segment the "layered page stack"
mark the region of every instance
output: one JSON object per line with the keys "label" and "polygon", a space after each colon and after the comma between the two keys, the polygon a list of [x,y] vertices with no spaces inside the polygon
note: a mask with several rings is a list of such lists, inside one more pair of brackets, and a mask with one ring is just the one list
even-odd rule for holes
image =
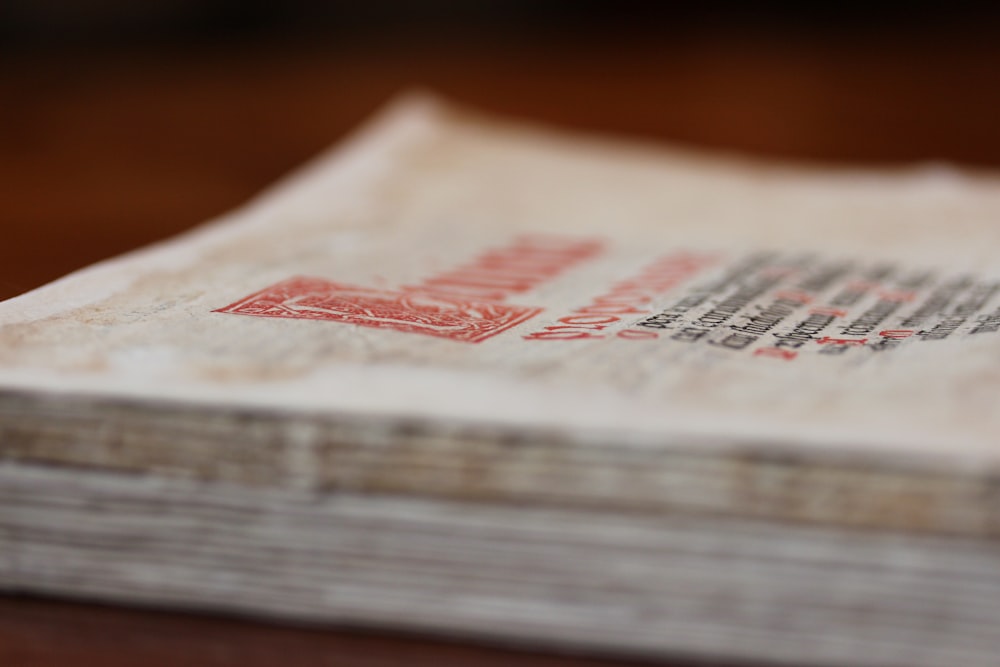
{"label": "layered page stack", "polygon": [[408,630],[613,653],[701,656],[770,664],[890,667],[994,666],[1000,649],[1000,180],[929,165],[883,172],[794,167],[574,137],[478,117],[423,97],[397,103],[341,147],[241,210],[182,237],[93,267],[0,305],[0,589]]}

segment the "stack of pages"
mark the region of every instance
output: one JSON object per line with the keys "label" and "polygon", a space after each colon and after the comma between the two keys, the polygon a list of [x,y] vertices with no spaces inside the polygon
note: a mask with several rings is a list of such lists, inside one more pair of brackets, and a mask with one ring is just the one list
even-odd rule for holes
{"label": "stack of pages", "polygon": [[994,667],[1000,647],[1000,179],[928,165],[886,172],[789,166],[575,137],[480,117],[427,98],[406,98],[341,146],[236,213],[168,242],[97,265],[0,305],[0,590],[385,628],[616,654],[694,656],[773,664],[890,667]]}

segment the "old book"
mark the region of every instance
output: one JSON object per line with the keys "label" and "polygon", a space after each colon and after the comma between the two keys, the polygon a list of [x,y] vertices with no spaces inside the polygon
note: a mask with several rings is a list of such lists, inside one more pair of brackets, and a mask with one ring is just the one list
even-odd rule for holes
{"label": "old book", "polygon": [[412,630],[609,652],[707,656],[782,664],[911,667],[996,665],[1000,608],[1000,179],[931,165],[887,171],[791,166],[571,136],[476,116],[422,96],[397,103],[343,145],[248,206],[181,237],[85,270],[0,305],[0,588],[7,590]]}

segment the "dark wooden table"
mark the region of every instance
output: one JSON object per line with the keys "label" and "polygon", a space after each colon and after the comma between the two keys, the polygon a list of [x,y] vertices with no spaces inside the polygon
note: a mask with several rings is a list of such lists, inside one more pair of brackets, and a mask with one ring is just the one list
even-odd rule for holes
{"label": "dark wooden table", "polygon": [[[991,167],[1000,164],[1000,44],[972,25],[956,31],[854,36],[699,32],[657,38],[513,44],[454,40],[445,44],[257,45],[252,48],[118,51],[10,56],[0,63],[0,296],[11,297],[89,263],[171,235],[234,206],[338,138],[399,89],[418,83],[482,108],[567,126],[768,156],[835,162],[892,162],[945,159]],[[548,655],[390,634],[281,626],[254,621],[0,596],[0,666],[147,665],[253,666],[258,665],[496,665],[569,666],[628,664],[594,658]]]}

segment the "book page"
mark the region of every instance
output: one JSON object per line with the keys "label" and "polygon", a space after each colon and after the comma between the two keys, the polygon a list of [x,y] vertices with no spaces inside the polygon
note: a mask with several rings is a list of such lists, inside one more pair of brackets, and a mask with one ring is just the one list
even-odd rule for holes
{"label": "book page", "polygon": [[744,159],[585,138],[478,117],[423,97],[397,103],[347,143],[266,195],[219,221],[169,242],[94,267],[0,305],[0,389],[132,398],[138,400],[486,422],[575,434],[610,433],[656,444],[687,437],[726,447],[762,442],[791,451],[813,448],[978,465],[994,461],[1000,389],[1000,180],[932,164],[884,171],[757,163]]}

